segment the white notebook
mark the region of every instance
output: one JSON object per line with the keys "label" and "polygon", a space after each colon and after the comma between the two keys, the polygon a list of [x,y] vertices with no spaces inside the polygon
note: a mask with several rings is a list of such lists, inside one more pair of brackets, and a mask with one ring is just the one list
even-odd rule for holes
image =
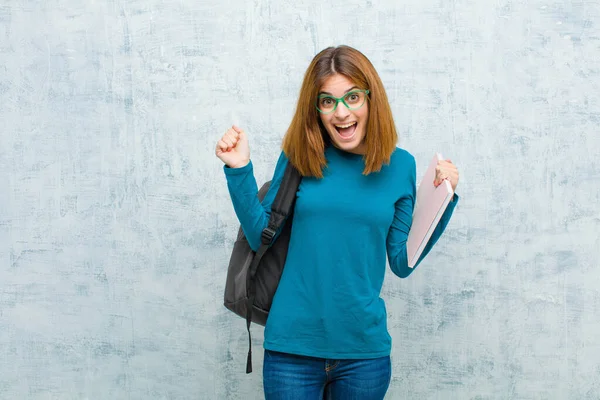
{"label": "white notebook", "polygon": [[413,219],[407,242],[407,246],[408,266],[413,269],[417,262],[442,216],[453,196],[452,186],[448,180],[444,180],[437,188],[434,186],[435,172],[438,160],[443,160],[441,154],[436,153],[429,165],[417,189],[417,196],[413,214]]}

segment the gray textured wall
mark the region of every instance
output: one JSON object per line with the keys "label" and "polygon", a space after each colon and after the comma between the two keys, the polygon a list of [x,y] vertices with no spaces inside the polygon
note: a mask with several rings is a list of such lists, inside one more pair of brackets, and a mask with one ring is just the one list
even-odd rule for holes
{"label": "gray textured wall", "polygon": [[[0,7],[0,399],[261,399],[262,354],[257,350],[254,375],[243,374],[247,341],[244,324],[222,308],[222,292],[228,256],[237,228],[219,161],[212,155],[216,139],[235,121],[249,132],[258,182],[269,178],[279,151],[279,143],[292,115],[303,72],[315,53],[328,45],[345,43],[359,48],[372,60],[386,85],[403,146],[417,156],[420,174],[435,149],[454,160],[462,173],[459,188],[462,200],[445,235],[418,271],[405,281],[388,274],[384,290],[392,336],[394,376],[388,399],[600,399],[600,213],[600,95],[600,6],[598,2],[482,1],[236,1],[31,1],[7,0]],[[262,346],[262,331],[254,328],[255,347]]]}

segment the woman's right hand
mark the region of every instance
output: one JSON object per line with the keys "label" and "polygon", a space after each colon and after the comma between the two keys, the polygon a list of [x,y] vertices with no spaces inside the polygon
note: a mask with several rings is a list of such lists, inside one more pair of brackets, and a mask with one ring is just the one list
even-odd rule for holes
{"label": "woman's right hand", "polygon": [[245,132],[234,124],[223,136],[218,142],[217,144],[215,153],[218,158],[231,168],[240,168],[246,166],[250,160],[250,152],[248,140]]}

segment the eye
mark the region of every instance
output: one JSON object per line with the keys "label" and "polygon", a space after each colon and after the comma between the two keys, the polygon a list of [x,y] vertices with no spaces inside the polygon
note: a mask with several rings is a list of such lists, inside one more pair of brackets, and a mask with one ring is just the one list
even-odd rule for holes
{"label": "eye", "polygon": [[361,96],[357,93],[350,93],[346,98],[348,102],[354,103],[358,101],[359,101],[360,97]]}
{"label": "eye", "polygon": [[326,97],[320,99],[322,100],[320,101],[321,105],[325,106],[329,106],[333,105],[334,102],[332,98]]}

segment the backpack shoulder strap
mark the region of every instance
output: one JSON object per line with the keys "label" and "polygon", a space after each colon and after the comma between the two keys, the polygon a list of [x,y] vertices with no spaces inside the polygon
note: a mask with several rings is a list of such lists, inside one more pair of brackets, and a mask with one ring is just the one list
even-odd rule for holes
{"label": "backpack shoulder strap", "polygon": [[267,226],[263,231],[261,237],[261,244],[255,255],[249,268],[247,279],[248,296],[246,308],[246,322],[249,339],[249,350],[247,358],[247,362],[246,373],[252,373],[252,347],[250,329],[252,318],[252,313],[255,296],[254,277],[261,259],[272,243],[275,236],[291,212],[296,196],[299,185],[302,177],[295,167],[289,161],[271,208],[270,218]]}
{"label": "backpack shoulder strap", "polygon": [[270,245],[276,233],[281,227],[291,212],[296,196],[297,191],[301,180],[301,175],[293,165],[288,161],[281,183],[275,198],[271,206],[271,212],[268,226],[263,230],[261,238],[263,244]]}

